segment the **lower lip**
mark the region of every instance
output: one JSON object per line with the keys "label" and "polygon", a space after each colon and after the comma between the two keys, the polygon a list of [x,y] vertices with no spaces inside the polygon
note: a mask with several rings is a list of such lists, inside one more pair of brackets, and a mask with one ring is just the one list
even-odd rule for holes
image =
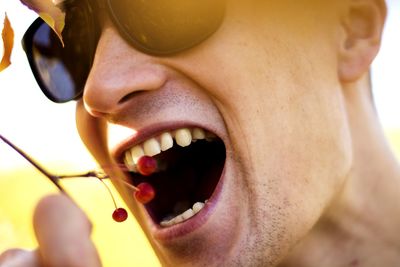
{"label": "lower lip", "polygon": [[152,230],[154,238],[159,241],[171,241],[177,238],[190,234],[203,225],[207,222],[216,207],[221,195],[224,182],[225,174],[225,165],[221,175],[220,179],[213,193],[210,198],[202,209],[195,215],[189,219],[185,221],[169,227],[163,228],[159,225],[153,224]]}

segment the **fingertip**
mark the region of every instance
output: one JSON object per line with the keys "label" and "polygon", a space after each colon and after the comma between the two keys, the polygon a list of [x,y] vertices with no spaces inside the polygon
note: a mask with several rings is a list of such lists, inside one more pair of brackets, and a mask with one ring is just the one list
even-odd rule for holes
{"label": "fingertip", "polygon": [[90,238],[92,228],[92,224],[82,210],[68,197],[62,194],[56,195],[49,195],[40,200],[34,213],[33,221],[35,233],[39,244],[39,251],[41,259],[46,266],[85,267],[101,266],[100,260],[95,247]]}
{"label": "fingertip", "polygon": [[55,224],[60,226],[68,222],[68,224],[74,223],[74,226],[79,228],[79,232],[84,232],[90,235],[92,228],[92,224],[88,218],[84,213],[69,197],[64,194],[53,194],[44,197],[39,201],[37,205],[34,213],[33,220],[34,228],[47,225],[49,224],[53,225]]}

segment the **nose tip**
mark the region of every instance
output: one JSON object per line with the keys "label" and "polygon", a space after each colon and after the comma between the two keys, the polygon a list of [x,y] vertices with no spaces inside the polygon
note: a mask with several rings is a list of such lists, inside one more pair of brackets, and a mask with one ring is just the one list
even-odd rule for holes
{"label": "nose tip", "polygon": [[127,102],[139,94],[144,93],[151,90],[155,90],[162,87],[166,80],[166,74],[162,66],[157,62],[155,58],[137,51],[122,39],[114,28],[109,27],[104,30],[100,38],[92,68],[87,80],[84,91],[83,100],[86,108],[90,114],[97,117],[115,113]]}
{"label": "nose tip", "polygon": [[147,91],[155,90],[163,86],[165,80],[162,71],[155,69],[155,66],[150,66],[147,68],[143,66],[131,70],[123,68],[124,63],[120,62],[115,68],[113,63],[111,67],[106,67],[106,71],[99,71],[98,66],[94,66],[85,87],[83,99],[87,109],[92,115],[97,116],[116,113],[120,108],[125,103],[136,96]]}

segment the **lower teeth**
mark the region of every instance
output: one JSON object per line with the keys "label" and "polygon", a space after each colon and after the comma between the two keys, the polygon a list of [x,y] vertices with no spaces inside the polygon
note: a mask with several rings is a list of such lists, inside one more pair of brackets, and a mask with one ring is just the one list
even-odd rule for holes
{"label": "lower teeth", "polygon": [[161,221],[160,225],[164,227],[168,227],[179,223],[187,220],[192,217],[200,211],[205,205],[203,202],[196,202],[193,206],[193,207],[188,209],[182,213],[174,217],[170,215],[171,216],[167,216],[164,220]]}

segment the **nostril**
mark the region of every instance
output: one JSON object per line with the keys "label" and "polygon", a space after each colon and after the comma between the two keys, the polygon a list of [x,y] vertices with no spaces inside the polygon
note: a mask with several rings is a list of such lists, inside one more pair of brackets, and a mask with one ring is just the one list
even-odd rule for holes
{"label": "nostril", "polygon": [[84,90],[83,99],[86,105],[92,110],[109,114],[117,112],[121,107],[121,105],[126,103],[143,93],[153,91],[163,87],[167,80],[167,75],[161,66],[155,64],[150,65],[130,66],[130,60],[123,62],[117,68],[113,68],[111,72],[107,72],[109,69],[106,64],[101,64],[99,63],[93,67],[89,76]]}
{"label": "nostril", "polygon": [[143,92],[144,94],[146,90],[137,90],[139,91],[135,91],[128,94],[122,97],[118,102],[118,104],[122,104],[135,97],[142,94]]}

